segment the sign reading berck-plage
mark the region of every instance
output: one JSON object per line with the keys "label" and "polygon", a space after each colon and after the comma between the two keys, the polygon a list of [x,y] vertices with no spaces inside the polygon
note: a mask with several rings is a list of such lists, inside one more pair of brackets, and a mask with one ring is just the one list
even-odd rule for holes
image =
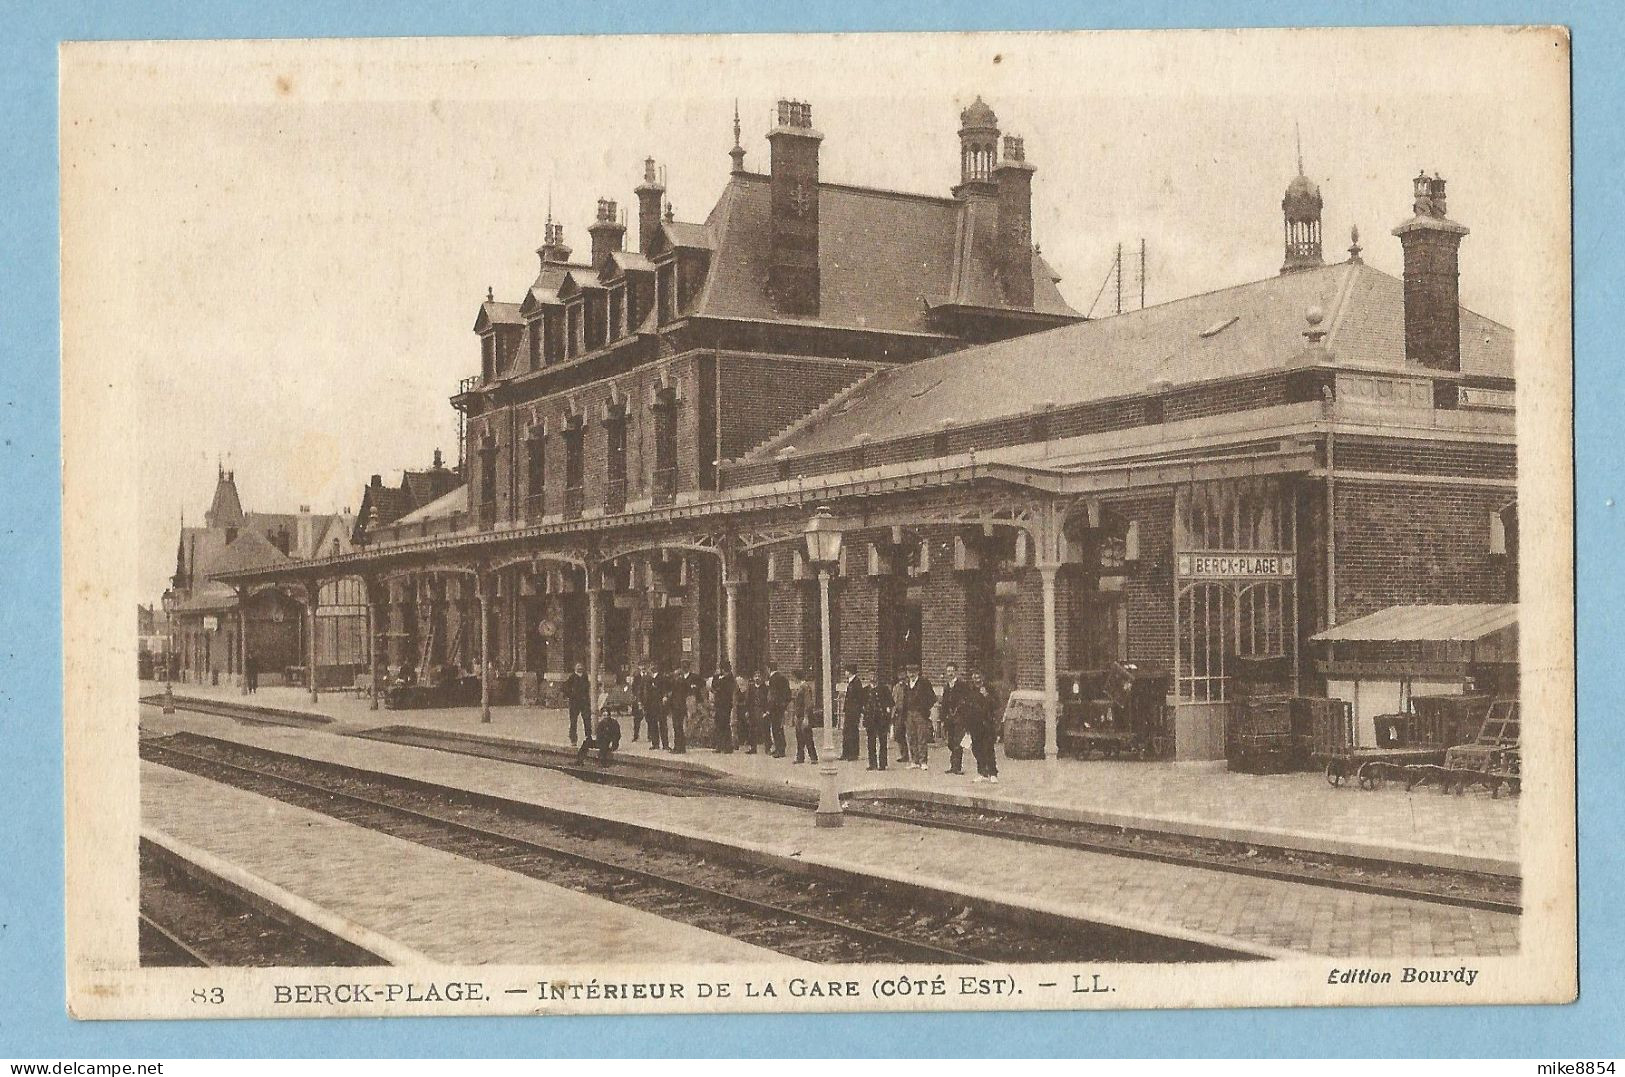
{"label": "sign reading berck-plage", "polygon": [[1289,578],[1295,576],[1295,555],[1264,553],[1212,553],[1195,552],[1179,554],[1176,558],[1178,575],[1182,577],[1213,578]]}

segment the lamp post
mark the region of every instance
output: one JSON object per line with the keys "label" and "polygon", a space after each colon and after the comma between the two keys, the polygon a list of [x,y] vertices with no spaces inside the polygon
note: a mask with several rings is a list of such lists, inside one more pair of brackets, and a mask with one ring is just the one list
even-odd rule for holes
{"label": "lamp post", "polygon": [[817,569],[819,582],[822,659],[822,683],[824,722],[824,752],[820,767],[820,794],[814,822],[820,827],[842,826],[843,818],[838,785],[838,773],[833,735],[834,714],[830,595],[830,576],[840,557],[843,535],[828,506],[820,506],[804,529],[807,558]]}
{"label": "lamp post", "polygon": [[174,714],[174,698],[173,691],[174,665],[176,661],[176,648],[174,634],[174,614],[178,604],[178,597],[172,589],[166,589],[162,596],[162,604],[166,617],[166,631],[168,643],[165,658],[165,684],[162,714]]}

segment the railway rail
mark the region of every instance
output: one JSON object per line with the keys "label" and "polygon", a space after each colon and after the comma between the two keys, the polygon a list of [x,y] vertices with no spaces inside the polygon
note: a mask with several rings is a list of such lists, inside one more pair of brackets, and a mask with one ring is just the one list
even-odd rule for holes
{"label": "railway rail", "polygon": [[[915,799],[846,798],[846,814],[1002,839],[1161,862],[1176,865],[1514,915],[1522,912],[1520,880],[1511,877],[1197,837]],[[811,809],[816,803],[816,792],[755,783],[730,776],[715,777],[638,758],[635,752],[621,752],[609,766],[577,762],[574,752],[544,746],[516,745],[404,725],[342,732],[347,735],[554,770],[590,782],[677,796],[733,796]],[[298,712],[242,708],[227,702],[176,700],[176,707],[242,720],[247,712],[264,724],[285,715],[287,725],[306,727]]]}
{"label": "railway rail", "polygon": [[140,963],[147,967],[263,967],[358,966],[384,964],[376,956],[282,910],[274,912],[245,899],[224,880],[156,844],[143,839],[140,850],[140,881],[138,923]]}
{"label": "railway rail", "polygon": [[378,831],[655,914],[811,962],[972,964],[993,961],[1230,961],[1254,958],[1254,954],[1194,941],[970,900],[957,894],[761,854],[639,826],[305,758],[188,733],[141,741],[142,757]]}

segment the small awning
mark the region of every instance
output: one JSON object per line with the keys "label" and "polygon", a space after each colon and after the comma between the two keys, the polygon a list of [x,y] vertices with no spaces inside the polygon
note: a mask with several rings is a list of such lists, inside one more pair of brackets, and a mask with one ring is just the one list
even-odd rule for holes
{"label": "small awning", "polygon": [[1310,638],[1319,642],[1402,642],[1430,641],[1477,642],[1516,625],[1518,605],[1514,603],[1504,604],[1418,605],[1394,606],[1322,631]]}

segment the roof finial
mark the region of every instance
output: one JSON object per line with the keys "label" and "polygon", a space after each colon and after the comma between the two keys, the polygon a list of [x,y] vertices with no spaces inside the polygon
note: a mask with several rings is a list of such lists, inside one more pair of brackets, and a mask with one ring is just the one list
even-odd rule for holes
{"label": "roof finial", "polygon": [[673,206],[671,202],[667,199],[665,206],[664,220],[671,223],[675,219]]}
{"label": "roof finial", "polygon": [[487,302],[491,302],[494,301],[494,291],[493,287],[488,285],[487,294]]}
{"label": "roof finial", "polygon": [[741,124],[738,99],[736,97],[734,105],[733,127],[734,145],[729,152],[733,162],[732,171],[736,173],[744,172],[745,153],[741,141]]}
{"label": "roof finial", "polygon": [[1359,242],[1359,232],[1357,224],[1351,226],[1350,234],[1351,244],[1348,249],[1349,257],[1349,261],[1353,263],[1358,263],[1362,262],[1361,255],[1362,248]]}
{"label": "roof finial", "polygon": [[1299,122],[1295,119],[1294,124],[1296,148],[1297,170],[1299,175],[1304,175],[1304,168],[1301,143],[1301,130]]}

